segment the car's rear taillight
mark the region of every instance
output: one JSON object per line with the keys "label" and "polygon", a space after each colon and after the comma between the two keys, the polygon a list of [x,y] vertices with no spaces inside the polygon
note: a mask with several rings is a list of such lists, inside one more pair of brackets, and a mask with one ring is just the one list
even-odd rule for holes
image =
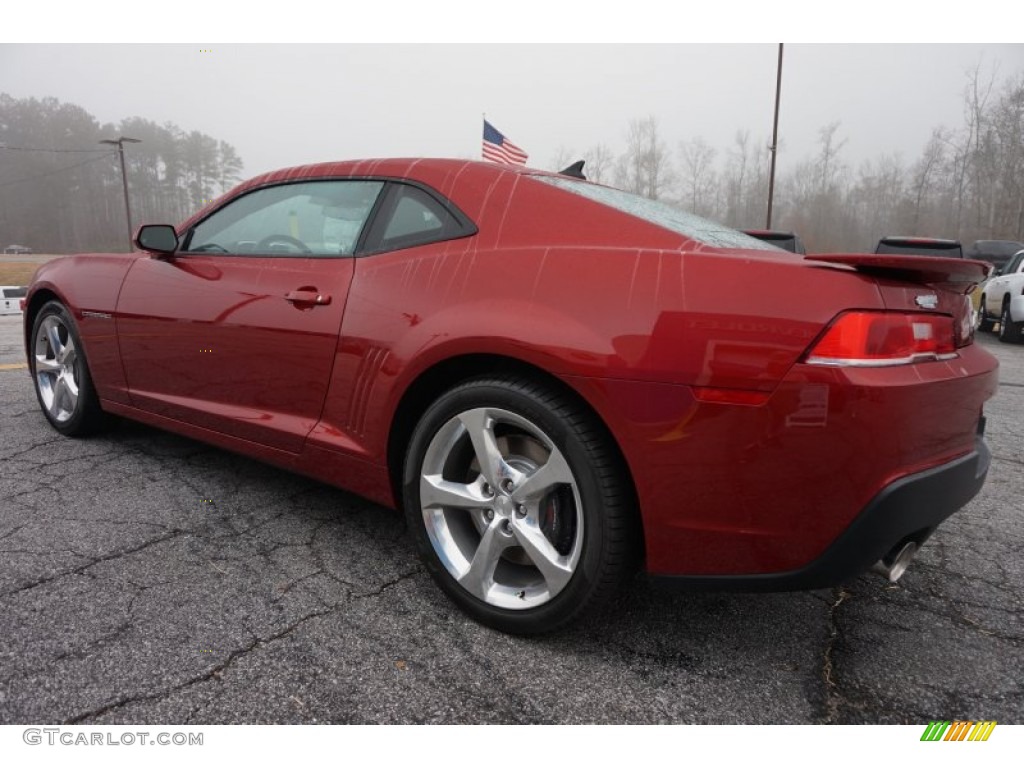
{"label": "car's rear taillight", "polygon": [[844,366],[889,366],[956,357],[953,319],[947,315],[933,314],[857,311],[850,311],[840,315],[806,355],[806,362],[810,364]]}

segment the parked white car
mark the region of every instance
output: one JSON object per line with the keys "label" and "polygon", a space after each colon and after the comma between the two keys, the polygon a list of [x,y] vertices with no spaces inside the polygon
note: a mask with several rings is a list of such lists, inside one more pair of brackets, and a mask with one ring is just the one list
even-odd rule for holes
{"label": "parked white car", "polygon": [[20,303],[21,298],[26,297],[26,287],[22,286],[0,286],[0,315],[6,315],[21,314]]}
{"label": "parked white car", "polygon": [[999,339],[1005,342],[1020,343],[1024,334],[1024,250],[1019,250],[1009,261],[1000,273],[992,277],[983,284],[979,308],[979,330],[989,331],[999,322]]}

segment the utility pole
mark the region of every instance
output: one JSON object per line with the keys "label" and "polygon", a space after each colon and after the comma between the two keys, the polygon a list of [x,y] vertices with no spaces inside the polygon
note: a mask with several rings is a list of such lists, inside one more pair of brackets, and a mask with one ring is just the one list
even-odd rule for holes
{"label": "utility pole", "polygon": [[771,153],[769,184],[766,229],[770,230],[772,226],[772,220],[776,159],[778,144],[778,124],[780,104],[783,52],[783,44],[779,43],[778,51],[777,78],[772,142],[769,148]]}
{"label": "utility pole", "polygon": [[126,218],[128,233],[129,252],[134,251],[134,245],[132,241],[132,225],[129,200],[129,196],[123,145],[125,142],[132,143],[141,143],[141,140],[125,137],[120,137],[114,141],[110,139],[100,140],[99,143],[114,145],[118,147],[120,166],[122,178]]}

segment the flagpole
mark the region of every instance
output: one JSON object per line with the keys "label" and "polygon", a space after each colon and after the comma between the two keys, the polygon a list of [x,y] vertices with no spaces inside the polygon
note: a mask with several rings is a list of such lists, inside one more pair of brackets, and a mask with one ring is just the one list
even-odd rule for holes
{"label": "flagpole", "polygon": [[777,77],[772,142],[769,148],[771,153],[770,164],[766,228],[770,230],[772,226],[772,219],[776,164],[776,160],[778,145],[778,127],[783,59],[783,44],[779,43],[778,50]]}

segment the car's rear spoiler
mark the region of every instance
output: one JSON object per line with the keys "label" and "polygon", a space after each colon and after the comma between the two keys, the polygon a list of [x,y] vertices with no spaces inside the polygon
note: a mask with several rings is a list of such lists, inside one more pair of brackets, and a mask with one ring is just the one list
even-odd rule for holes
{"label": "car's rear spoiler", "polygon": [[994,269],[988,262],[966,259],[925,256],[908,256],[888,254],[818,254],[805,256],[806,260],[849,266],[859,271],[883,277],[923,284],[964,293],[968,293],[976,285],[984,281]]}

